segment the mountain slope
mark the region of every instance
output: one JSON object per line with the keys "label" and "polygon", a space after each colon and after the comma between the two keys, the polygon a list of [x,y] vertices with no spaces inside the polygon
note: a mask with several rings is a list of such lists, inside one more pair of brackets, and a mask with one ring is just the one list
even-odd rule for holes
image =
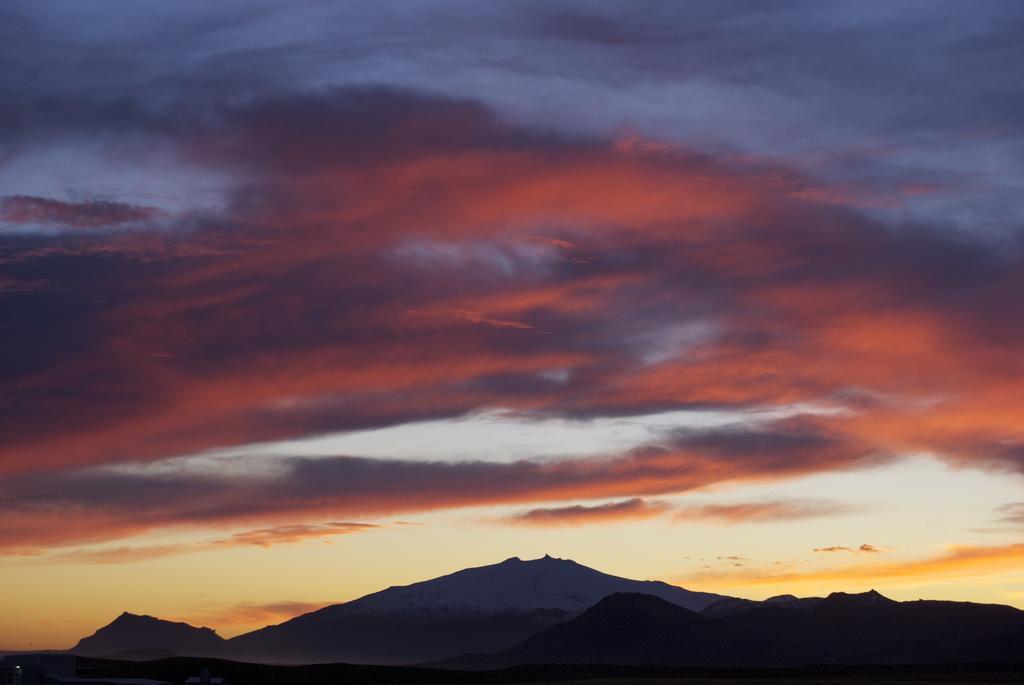
{"label": "mountain slope", "polygon": [[125,612],[108,625],[97,630],[93,635],[81,639],[71,651],[84,656],[104,656],[128,651],[151,650],[169,651],[178,654],[193,656],[217,655],[223,652],[227,643],[210,628],[197,628],[185,623],[165,621],[151,616],[137,615]]}
{"label": "mountain slope", "polygon": [[471,651],[490,652],[504,649],[541,630],[578,615],[604,597],[617,592],[643,592],[684,607],[699,610],[722,598],[717,595],[689,591],[657,581],[637,581],[608,575],[572,561],[547,557],[526,561],[514,557],[498,564],[469,569],[407,586],[389,588],[345,604],[330,606],[275,626],[271,626],[234,638],[229,642],[230,654],[236,658],[293,662],[336,661],[388,664],[417,663],[436,660]]}

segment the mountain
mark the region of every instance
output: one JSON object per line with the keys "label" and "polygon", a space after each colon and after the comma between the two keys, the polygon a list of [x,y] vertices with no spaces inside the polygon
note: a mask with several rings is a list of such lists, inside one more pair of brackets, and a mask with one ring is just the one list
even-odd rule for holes
{"label": "mountain", "polygon": [[606,596],[618,592],[639,592],[655,596],[679,606],[699,610],[722,598],[718,595],[690,591],[658,581],[637,581],[605,574],[572,561],[547,557],[525,561],[515,557],[497,564],[463,570],[452,574],[406,586],[392,587],[344,604],[330,606],[229,640],[228,652],[233,658],[298,663],[337,661],[384,664],[422,663],[450,657],[466,652],[491,652],[504,649],[546,628],[575,617]]}
{"label": "mountain", "polygon": [[720,600],[697,614],[649,595],[617,594],[606,598],[579,617],[547,629],[506,650],[491,654],[469,654],[434,664],[445,668],[490,669],[530,664],[598,664],[676,666],[778,667],[818,664],[839,665],[874,665],[1024,662],[1024,612],[1007,606],[935,601],[897,602],[872,591],[859,594],[834,593],[824,598],[775,597],[763,602]]}
{"label": "mountain", "polygon": [[456,610],[466,612],[489,613],[515,611],[519,612],[542,608],[582,612],[604,597],[617,592],[634,592],[656,596],[683,607],[699,610],[721,599],[721,595],[691,591],[659,581],[637,581],[609,575],[566,559],[559,559],[546,555],[539,559],[523,561],[516,556],[497,564],[467,569],[427,581],[391,588],[365,596],[345,605],[351,608],[374,614],[417,613]]}
{"label": "mountain", "polygon": [[71,651],[83,656],[102,656],[130,652],[169,652],[196,656],[215,655],[224,652],[226,642],[210,628],[197,628],[185,623],[165,621],[151,616],[138,615],[125,612],[109,624],[96,631],[93,635],[81,639]]}
{"label": "mountain", "polygon": [[934,664],[980,662],[1024,662],[1024,612],[1007,606],[937,601],[896,602],[874,591],[857,594],[833,593],[825,597],[799,598],[788,594],[757,601],[694,592],[659,582],[629,580],[605,574],[574,562],[547,556],[532,560],[512,559],[405,586],[389,588],[347,603],[331,606],[224,641],[211,630],[127,613],[78,643],[74,651],[85,656],[174,654],[214,656],[254,662],[407,664],[436,662],[468,669],[539,663],[650,664],[668,666],[754,666]]}
{"label": "mountain", "polygon": [[526,664],[589,664],[699,666],[770,666],[777,657],[777,646],[757,634],[730,626],[720,620],[707,617],[650,595],[631,593],[617,593],[603,599],[578,617],[540,632],[510,649],[491,655],[470,655],[433,664],[440,667],[472,670],[495,669]]}

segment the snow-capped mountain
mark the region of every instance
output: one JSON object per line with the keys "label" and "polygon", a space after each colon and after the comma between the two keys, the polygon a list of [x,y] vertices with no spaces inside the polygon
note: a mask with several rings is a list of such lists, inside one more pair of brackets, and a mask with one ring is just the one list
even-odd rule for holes
{"label": "snow-capped mountain", "polygon": [[720,595],[691,591],[659,581],[637,581],[606,574],[569,560],[546,556],[539,559],[525,561],[515,556],[498,564],[466,569],[441,577],[404,586],[396,586],[363,597],[343,605],[348,609],[380,614],[401,613],[497,613],[526,612],[538,609],[553,609],[580,613],[608,595],[618,592],[634,592],[657,596],[674,604],[697,611],[721,599]]}
{"label": "snow-capped mountain", "polygon": [[406,586],[392,587],[344,604],[334,605],[232,639],[228,645],[236,658],[295,662],[338,661],[373,663],[416,663],[440,659],[471,651],[499,651],[543,629],[576,616],[606,596],[619,592],[645,593],[692,610],[699,610],[723,598],[714,594],[694,592],[657,581],[638,581],[606,574],[569,560],[546,557],[527,561],[514,557],[497,564],[461,570],[452,574]]}

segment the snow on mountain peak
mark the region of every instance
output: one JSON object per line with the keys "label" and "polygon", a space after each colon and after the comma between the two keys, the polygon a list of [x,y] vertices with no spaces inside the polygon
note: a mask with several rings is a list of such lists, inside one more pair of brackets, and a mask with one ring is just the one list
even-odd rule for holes
{"label": "snow on mountain peak", "polygon": [[528,612],[540,609],[553,609],[572,612],[581,612],[606,596],[618,592],[641,592],[655,595],[686,608],[698,610],[718,599],[716,595],[693,592],[657,581],[638,581],[608,575],[566,559],[556,558],[546,554],[543,558],[528,560],[512,557],[498,564],[466,569],[431,580],[395,587],[366,596],[344,605],[347,609],[373,613],[487,613]]}

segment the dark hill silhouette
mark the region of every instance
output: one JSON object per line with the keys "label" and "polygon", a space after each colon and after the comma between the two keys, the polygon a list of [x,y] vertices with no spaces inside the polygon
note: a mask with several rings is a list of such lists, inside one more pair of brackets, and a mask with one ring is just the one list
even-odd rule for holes
{"label": "dark hill silhouette", "polygon": [[150,616],[133,614],[125,612],[108,625],[101,628],[92,635],[80,640],[72,650],[76,655],[97,656],[153,650],[198,656],[222,654],[227,643],[210,628],[197,628],[185,623],[166,621]]}
{"label": "dark hill silhouette", "polygon": [[146,649],[126,650],[120,651],[112,654],[104,655],[100,658],[122,661],[137,661],[144,662],[177,657],[180,656],[171,650],[158,648],[144,648]]}
{"label": "dark hill silhouette", "polygon": [[784,603],[762,602],[720,618],[728,625],[812,648],[829,663],[856,664],[874,664],[1024,661],[1024,612],[1009,606],[957,602],[920,600],[907,602],[893,601],[872,590],[861,594],[834,593],[823,599],[816,598]]}
{"label": "dark hill silhouette", "polygon": [[557,663],[682,666],[789,667],[815,664],[850,665],[948,664],[1024,662],[1024,612],[1007,606],[935,601],[897,602],[874,591],[858,594],[834,593],[825,598],[800,599],[786,595],[761,602],[720,601],[698,615],[647,595],[612,595],[578,618],[547,629],[510,649],[493,654],[472,654],[434,664],[446,668],[489,669],[531,664]]}
{"label": "dark hill silhouette", "polygon": [[607,595],[622,591],[642,592],[682,606],[699,610],[722,598],[718,595],[690,591],[658,581],[638,581],[608,575],[569,560],[546,557],[530,561],[512,558],[498,564],[469,569],[408,586],[392,587],[345,604],[335,605],[234,638],[228,643],[232,658],[290,663],[344,661],[355,663],[399,664],[419,663],[451,657],[468,651],[491,652],[504,649],[550,626],[573,618]]}
{"label": "dark hill silhouette", "polygon": [[479,670],[502,668],[525,664],[591,664],[701,666],[766,666],[778,660],[780,646],[754,633],[730,626],[717,619],[709,618],[649,595],[630,593],[616,593],[604,599],[580,616],[541,632],[510,649],[493,655],[471,655],[432,664],[441,667]]}

